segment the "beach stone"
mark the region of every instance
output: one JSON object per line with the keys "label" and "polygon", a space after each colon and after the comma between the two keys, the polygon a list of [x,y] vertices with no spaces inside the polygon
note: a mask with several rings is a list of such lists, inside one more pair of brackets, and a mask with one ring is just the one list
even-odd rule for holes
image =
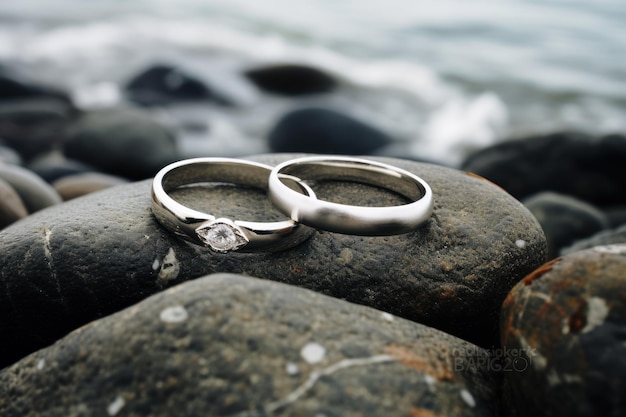
{"label": "beach stone", "polygon": [[320,108],[304,108],[289,112],[281,117],[268,135],[269,145],[272,152],[303,152],[327,154],[345,154],[350,155],[369,154],[393,141],[393,139],[385,133],[367,124],[342,113],[330,109]]}
{"label": "beach stone", "polygon": [[624,186],[626,182],[626,172],[623,168],[623,163],[626,158],[626,136],[615,134],[602,137],[593,137],[578,133],[557,133],[543,136],[537,136],[503,142],[479,151],[468,158],[462,165],[462,169],[476,173],[498,184],[518,199],[523,199],[542,191],[551,191],[575,197],[599,207],[626,204],[626,194]]}
{"label": "beach stone", "polygon": [[209,101],[228,106],[233,104],[227,98],[215,91],[204,81],[191,74],[186,70],[172,65],[159,64],[150,67],[132,78],[125,86],[126,95],[132,101],[145,106],[159,105],[190,101]]}
{"label": "beach stone", "polygon": [[626,243],[626,224],[617,228],[600,232],[585,239],[581,239],[572,244],[561,251],[561,254],[564,255],[598,246],[601,246]]}
{"label": "beach stone", "polygon": [[75,108],[62,99],[41,97],[0,100],[0,136],[5,144],[15,150],[25,159],[30,159],[38,155],[60,146],[65,137],[66,129],[69,124],[76,116]]}
{"label": "beach stone", "polygon": [[614,207],[610,207],[603,211],[609,222],[610,228],[617,228],[623,225],[626,225],[626,206],[618,206]]}
{"label": "beach stone", "polygon": [[0,414],[4,416],[64,416],[73,415],[114,416],[326,416],[497,416],[499,398],[487,351],[437,330],[374,309],[353,304],[296,287],[233,274],[215,274],[177,286],[113,315],[93,322],[70,334],[52,346],[36,353],[0,372]]}
{"label": "beach stone", "polygon": [[305,65],[297,64],[284,64],[280,65],[273,65],[250,69],[244,72],[244,75],[253,82],[256,86],[265,91],[275,94],[289,96],[298,96],[331,92],[337,88],[338,84],[334,78],[320,69]]}
{"label": "beach stone", "polygon": [[[10,147],[0,144],[0,163],[10,164],[17,165],[21,165],[23,161],[20,155],[14,150]],[[2,142],[0,138],[0,143]]]}
{"label": "beach stone", "polygon": [[[218,253],[183,240],[161,226],[151,214],[150,180],[123,185],[82,197],[33,215],[0,232],[0,328],[0,359],[7,363],[46,345],[87,322],[122,309],[170,286],[214,272],[238,273],[299,286],[352,302],[369,306],[440,329],[483,346],[498,344],[498,319],[501,304],[512,285],[546,261],[546,240],[538,222],[522,204],[488,181],[450,168],[396,159],[376,158],[421,175],[434,191],[434,215],[416,232],[393,236],[365,237],[318,231],[307,241],[291,249],[272,253]],[[229,186],[196,186],[177,189],[171,194],[183,204],[219,217],[260,221],[285,220],[261,190]],[[327,181],[315,185],[316,195],[339,203],[383,206],[401,204],[406,201],[397,195],[374,187],[345,182]],[[256,156],[252,159],[271,165],[302,155],[272,154]]]}
{"label": "beach stone", "polygon": [[67,176],[77,175],[94,171],[95,168],[83,162],[68,158],[58,150],[41,155],[28,162],[25,167],[38,175],[47,182],[51,184],[60,179]]}
{"label": "beach stone", "polygon": [[523,201],[524,204],[537,219],[544,230],[548,246],[548,255],[550,259],[557,257],[562,248],[570,245],[577,240],[591,236],[609,227],[609,222],[606,216],[602,211],[590,204],[572,197],[550,192],[542,192]]}
{"label": "beach stone", "polygon": [[0,64],[0,101],[35,97],[40,98],[51,98],[63,101],[67,104],[71,104],[72,102],[68,94],[60,89],[44,85],[26,76],[23,68],[16,67]]}
{"label": "beach stone", "polygon": [[37,175],[30,171],[20,166],[5,164],[0,164],[0,178],[9,184],[17,192],[24,203],[29,213],[32,213],[47,207],[61,203],[62,200],[56,191],[50,185]]}
{"label": "beach stone", "polygon": [[1,229],[18,220],[28,216],[28,212],[22,200],[17,192],[4,180],[0,179],[0,229]]}
{"label": "beach stone", "polygon": [[105,172],[133,179],[143,179],[153,176],[162,167],[178,159],[178,150],[176,140],[172,132],[160,124],[149,114],[139,109],[125,108],[98,110],[87,113],[76,122],[70,130],[64,149],[65,155],[91,165]]}
{"label": "beach stone", "polygon": [[504,409],[514,416],[626,416],[626,347],[624,340],[626,326],[626,245],[609,245],[569,254],[539,268],[515,286],[503,304],[502,321],[502,341],[504,349],[519,362],[530,365],[521,372],[504,372]]}
{"label": "beach stone", "polygon": [[65,201],[108,188],[128,183],[128,180],[115,176],[94,172],[86,173],[67,176],[57,180],[52,185],[53,187],[61,197]]}

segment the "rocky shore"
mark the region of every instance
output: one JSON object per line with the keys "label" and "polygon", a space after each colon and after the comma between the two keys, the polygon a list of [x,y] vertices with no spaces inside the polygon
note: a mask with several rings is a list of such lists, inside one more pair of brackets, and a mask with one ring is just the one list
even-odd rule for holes
{"label": "rocky shore", "polygon": [[[162,109],[175,116],[194,104],[244,112],[237,98],[176,66],[154,65],[127,81],[123,103],[107,109],[78,109],[66,93],[23,78],[0,66],[0,416],[229,416],[300,415],[349,416],[616,416],[625,414],[626,302],[626,135],[594,137],[578,132],[560,132],[508,140],[469,154],[458,167],[406,157],[386,131],[335,107],[293,106],[259,140],[265,153],[229,149],[229,155],[188,152],[190,120],[164,121]],[[356,154],[395,165],[423,177],[433,189],[435,204],[431,219],[414,233],[385,237],[362,237],[319,231],[298,247],[275,253],[215,253],[180,239],[156,222],[150,210],[150,179],[165,164],[191,156],[238,156],[273,165],[300,154]],[[297,98],[333,94],[342,81],[311,66],[291,64],[254,68],[240,75],[259,93]],[[192,187],[176,190],[176,198],[188,206],[224,216],[269,221],[281,218],[263,194],[243,187]],[[383,206],[401,203],[399,196],[359,184],[330,182],[316,184],[317,197],[345,203]]]}

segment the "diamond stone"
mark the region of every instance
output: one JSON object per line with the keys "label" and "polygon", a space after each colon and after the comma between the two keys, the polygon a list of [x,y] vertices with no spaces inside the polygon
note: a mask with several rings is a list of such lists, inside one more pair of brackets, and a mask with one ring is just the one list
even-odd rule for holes
{"label": "diamond stone", "polygon": [[236,250],[247,244],[249,241],[237,227],[229,222],[225,222],[223,219],[219,219],[212,222],[206,223],[196,229],[196,233],[201,240],[212,249],[217,252],[224,253]]}

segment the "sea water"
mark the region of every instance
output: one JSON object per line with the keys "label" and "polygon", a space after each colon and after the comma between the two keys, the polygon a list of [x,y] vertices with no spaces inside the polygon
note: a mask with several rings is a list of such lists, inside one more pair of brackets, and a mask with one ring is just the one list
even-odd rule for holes
{"label": "sea water", "polygon": [[[622,0],[434,0],[228,0],[1,0],[0,5],[0,63],[17,64],[37,79],[70,90],[77,104],[86,108],[113,105],[119,100],[123,83],[152,63],[178,63],[203,74],[237,101],[237,110],[178,108],[165,115],[179,122],[187,118],[190,126],[204,120],[208,132],[185,142],[190,153],[235,154],[267,151],[264,138],[282,114],[297,107],[324,106],[344,111],[388,132],[396,141],[397,154],[456,165],[469,151],[511,138],[563,130],[583,131],[595,135],[626,131],[626,5]],[[240,76],[243,70],[277,63],[301,63],[324,70],[344,83],[337,94],[292,100],[261,94]]]}

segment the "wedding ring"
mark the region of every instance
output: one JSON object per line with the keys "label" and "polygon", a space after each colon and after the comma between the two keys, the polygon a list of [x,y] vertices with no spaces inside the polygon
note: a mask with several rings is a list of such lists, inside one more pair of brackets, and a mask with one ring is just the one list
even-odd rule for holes
{"label": "wedding ring", "polygon": [[[433,208],[433,198],[431,188],[423,179],[405,170],[383,163],[350,157],[314,156],[290,160],[275,166],[269,177],[269,196],[275,207],[295,221],[323,230],[348,234],[374,236],[398,234],[413,231],[429,219]],[[312,198],[295,191],[283,180],[282,175],[287,175],[291,178],[297,177],[299,181],[316,180],[336,180],[354,182],[371,185],[392,191],[411,200],[408,204],[383,207],[373,207],[346,205]]]}
{"label": "wedding ring", "polygon": [[[165,167],[155,175],[152,186],[152,211],[157,220],[166,228],[182,238],[197,244],[206,246],[216,252],[225,253],[232,251],[246,252],[257,251],[274,251],[286,249],[302,242],[311,236],[314,230],[293,220],[274,222],[258,222],[217,218],[210,214],[195,210],[185,206],[172,198],[168,193],[181,186],[203,183],[226,183],[253,187],[267,191],[268,177],[273,167],[250,161],[227,158],[194,158],[173,163]],[[286,188],[313,201],[317,198],[312,189],[295,178],[281,175]]]}

